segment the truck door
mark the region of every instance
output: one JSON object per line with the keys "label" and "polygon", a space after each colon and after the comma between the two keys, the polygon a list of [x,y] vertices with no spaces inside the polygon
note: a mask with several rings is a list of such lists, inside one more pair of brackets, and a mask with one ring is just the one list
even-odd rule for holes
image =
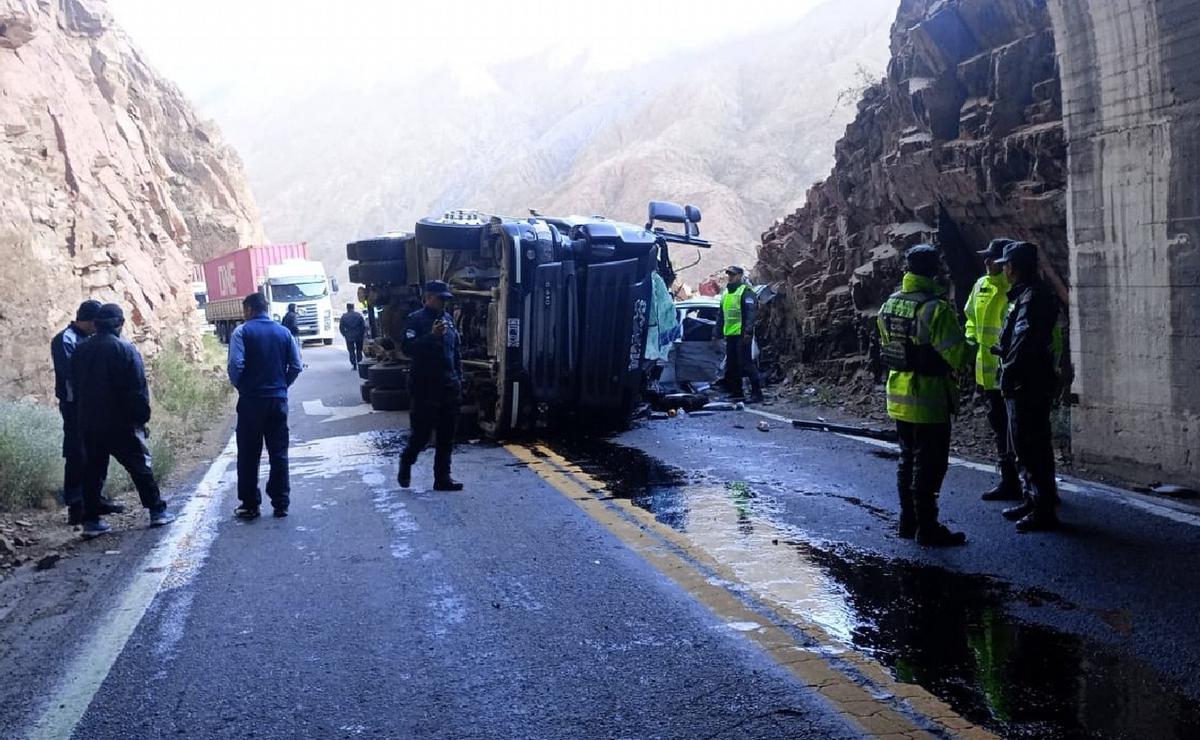
{"label": "truck door", "polygon": [[639,260],[631,259],[617,262],[594,264],[587,267],[585,299],[579,339],[580,401],[584,406],[614,410],[631,404],[639,391],[642,378],[642,359],[648,328],[651,303],[651,280],[639,266]]}

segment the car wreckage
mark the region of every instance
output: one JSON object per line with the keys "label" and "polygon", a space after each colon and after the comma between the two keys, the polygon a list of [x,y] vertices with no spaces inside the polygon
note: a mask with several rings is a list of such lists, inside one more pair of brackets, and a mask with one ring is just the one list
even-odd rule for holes
{"label": "car wreckage", "polygon": [[629,425],[680,334],[680,321],[668,288],[676,278],[670,255],[671,245],[706,248],[712,245],[699,237],[700,210],[667,202],[651,202],[645,227],[597,217],[544,217],[513,218],[460,210],[418,221],[413,231],[355,241],[347,245],[351,281],[360,284],[359,298],[365,305],[372,338],[361,370],[363,399],[382,411],[408,409],[409,360],[402,353],[400,340],[407,315],[421,306],[421,286],[430,279],[447,281],[456,297],[449,308],[461,336],[465,380],[463,413],[474,418],[485,435],[500,437],[531,430],[581,426],[615,429]]}

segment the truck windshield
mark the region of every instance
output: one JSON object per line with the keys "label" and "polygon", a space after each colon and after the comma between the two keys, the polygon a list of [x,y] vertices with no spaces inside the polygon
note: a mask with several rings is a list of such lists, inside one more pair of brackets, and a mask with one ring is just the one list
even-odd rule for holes
{"label": "truck windshield", "polygon": [[326,293],[326,285],[323,280],[318,282],[278,283],[270,284],[271,299],[276,302],[284,302],[325,297]]}

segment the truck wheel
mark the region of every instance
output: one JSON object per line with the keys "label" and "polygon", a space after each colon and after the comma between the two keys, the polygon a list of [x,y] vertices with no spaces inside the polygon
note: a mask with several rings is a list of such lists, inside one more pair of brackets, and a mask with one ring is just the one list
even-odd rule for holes
{"label": "truck wheel", "polygon": [[358,264],[353,264],[348,267],[349,281],[356,284],[362,284],[362,282]]}
{"label": "truck wheel", "polygon": [[406,246],[413,238],[413,234],[404,233],[357,241],[347,245],[347,255],[350,260],[360,262],[370,262],[400,260],[406,260]]}
{"label": "truck wheel", "polygon": [[365,382],[360,385],[360,392],[363,403],[370,404],[372,401],[372,392],[374,388],[369,382]]}
{"label": "truck wheel", "polygon": [[358,372],[360,379],[365,381],[369,379],[369,369],[377,364],[375,361],[368,361],[364,360],[358,364]]}
{"label": "truck wheel", "polygon": [[374,388],[371,392],[371,404],[373,409],[379,411],[404,411],[410,409],[411,401],[407,390]]}
{"label": "truck wheel", "polygon": [[405,284],[407,280],[407,263],[402,260],[388,260],[390,261],[364,262],[351,267],[352,271],[356,266],[357,281],[352,274],[351,280],[362,284]]}
{"label": "truck wheel", "polygon": [[407,389],[409,378],[409,368],[401,365],[392,364],[390,365],[376,365],[369,368],[368,373],[368,380],[375,387],[381,389]]}
{"label": "truck wheel", "polygon": [[488,227],[478,224],[446,223],[426,218],[416,222],[416,240],[421,247],[433,249],[467,251],[480,250]]}

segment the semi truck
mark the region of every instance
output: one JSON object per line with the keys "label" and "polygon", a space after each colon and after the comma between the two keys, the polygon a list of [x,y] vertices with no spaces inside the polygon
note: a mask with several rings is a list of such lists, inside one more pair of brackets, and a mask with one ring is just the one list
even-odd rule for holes
{"label": "semi truck", "polygon": [[513,218],[460,210],[416,222],[413,232],[389,234],[347,244],[351,281],[364,285],[373,340],[367,347],[372,361],[361,365],[363,399],[382,411],[408,408],[407,386],[408,360],[402,353],[405,317],[420,305],[423,282],[435,279],[448,282],[456,296],[451,311],[461,338],[465,380],[464,411],[489,436],[502,437],[530,430],[581,426],[624,427],[633,419],[656,368],[655,349],[673,344],[678,323],[668,288],[676,279],[669,252],[671,246],[710,247],[699,235],[700,210],[665,202],[651,202],[645,227],[597,217]]}
{"label": "semi truck", "polygon": [[268,300],[270,317],[278,321],[283,317],[289,304],[295,304],[301,341],[319,341],[326,345],[332,344],[336,333],[332,294],[338,290],[336,280],[328,277],[322,263],[310,259],[307,243],[249,246],[210,260],[202,265],[207,297],[204,308],[207,321],[214,326],[215,335],[226,344],[233,331],[243,320],[242,300],[250,293],[259,292]]}

